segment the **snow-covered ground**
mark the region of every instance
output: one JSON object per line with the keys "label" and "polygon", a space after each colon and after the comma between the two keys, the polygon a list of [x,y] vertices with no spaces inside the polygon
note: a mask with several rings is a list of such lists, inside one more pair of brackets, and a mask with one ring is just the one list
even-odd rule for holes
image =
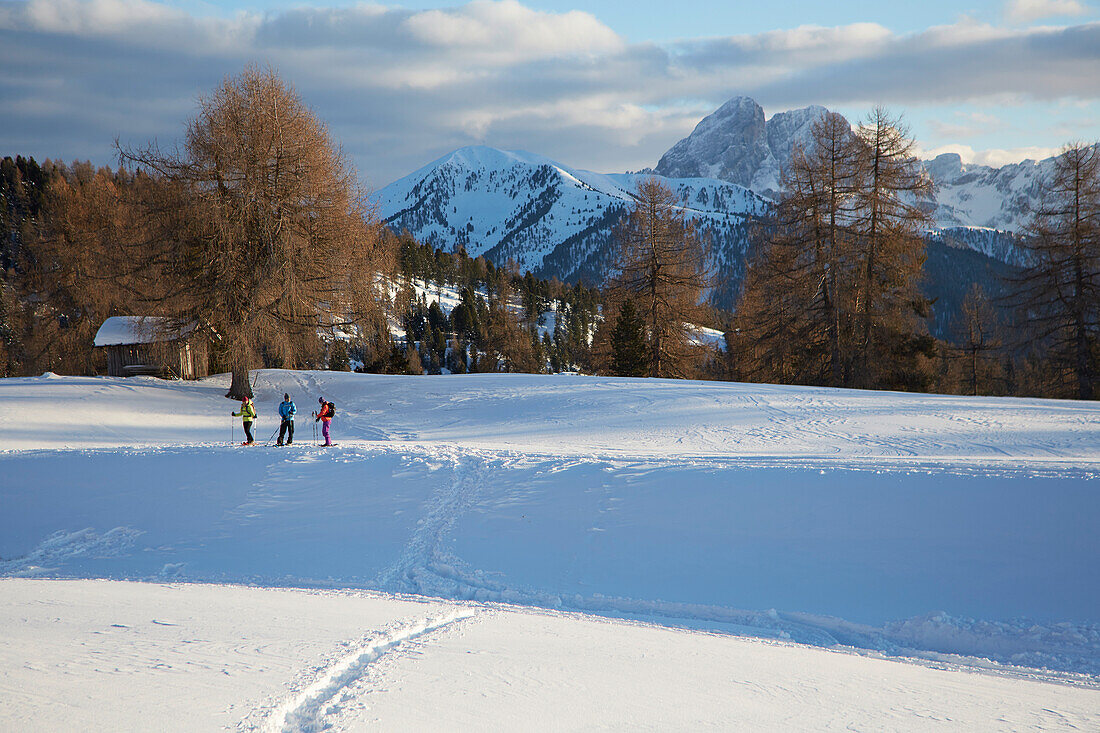
{"label": "snow-covered ground", "polygon": [[208,585],[164,585],[107,581],[0,581],[0,619],[6,634],[0,653],[0,724],[5,730],[366,730],[590,730],[594,729],[883,730],[1090,730],[1100,725],[1100,691],[1083,686],[979,672],[950,665],[918,665],[779,642],[709,634],[551,612],[333,591],[317,592]]}
{"label": "snow-covered ground", "polygon": [[[260,440],[276,429],[276,403],[289,390],[302,414],[295,447],[243,447],[223,376],[196,383],[53,376],[0,382],[0,616],[7,644],[0,644],[0,728],[139,728],[134,721],[163,720],[155,727],[309,729],[318,725],[474,728],[485,718],[499,727],[697,727],[707,721],[745,728],[806,728],[850,722],[858,728],[956,728],[1095,727],[1100,723],[1100,537],[1100,405],[1081,402],[935,396],[757,385],[534,375],[410,377],[271,370],[256,374]],[[308,416],[320,395],[336,403],[335,448],[315,448]],[[110,578],[171,584],[43,581],[32,578]],[[116,705],[120,675],[134,697]],[[190,584],[248,583],[265,589]]]}

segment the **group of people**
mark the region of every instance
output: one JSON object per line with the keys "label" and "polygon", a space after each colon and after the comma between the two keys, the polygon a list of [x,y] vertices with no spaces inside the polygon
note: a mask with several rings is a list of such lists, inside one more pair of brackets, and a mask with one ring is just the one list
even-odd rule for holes
{"label": "group of people", "polygon": [[[284,393],[284,398],[278,409],[281,419],[276,446],[293,445],[295,415],[297,411],[295,403],[291,400],[288,393]],[[241,417],[246,439],[242,445],[251,445],[255,443],[252,431],[253,424],[258,416],[251,398],[246,396],[241,399],[241,411],[230,413],[235,417]],[[324,441],[323,446],[331,446],[330,425],[335,413],[334,403],[326,401],[323,397],[319,397],[318,401],[320,405],[319,410],[311,414],[315,422],[321,422]]]}

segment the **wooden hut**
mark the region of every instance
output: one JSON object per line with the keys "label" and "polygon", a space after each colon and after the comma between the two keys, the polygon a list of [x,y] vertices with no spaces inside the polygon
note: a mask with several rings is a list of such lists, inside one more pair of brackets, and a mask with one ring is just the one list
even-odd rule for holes
{"label": "wooden hut", "polygon": [[177,335],[170,335],[165,318],[130,316],[118,316],[106,319],[95,336],[94,346],[106,352],[109,376],[149,375],[167,378],[196,379],[208,376],[208,340],[192,327]]}

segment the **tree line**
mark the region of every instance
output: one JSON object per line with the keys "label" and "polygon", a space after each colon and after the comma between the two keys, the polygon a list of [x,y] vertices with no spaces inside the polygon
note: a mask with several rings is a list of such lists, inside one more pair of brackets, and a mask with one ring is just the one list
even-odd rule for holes
{"label": "tree line", "polygon": [[[0,374],[97,373],[91,338],[105,317],[135,314],[165,316],[168,331],[201,328],[212,337],[214,369],[233,372],[232,394],[248,392],[247,370],[258,367],[357,369],[393,373],[460,373],[474,371],[579,372],[633,376],[721,379],[900,390],[1094,397],[1100,358],[1100,147],[1076,143],[1063,149],[1022,242],[1025,266],[992,298],[976,285],[968,292],[948,342],[929,335],[928,320],[936,305],[921,294],[931,183],[915,155],[915,144],[901,120],[878,108],[853,129],[840,115],[824,114],[781,175],[785,192],[770,216],[756,224],[741,291],[733,314],[707,306],[716,286],[705,235],[696,230],[674,194],[657,179],[642,180],[617,230],[613,272],[601,289],[521,274],[516,266],[425,246],[384,226],[323,123],[272,70],[251,67],[202,98],[178,148],[119,148],[120,165],[113,169],[16,157],[0,160]],[[445,292],[458,295],[446,311],[438,305]]]}

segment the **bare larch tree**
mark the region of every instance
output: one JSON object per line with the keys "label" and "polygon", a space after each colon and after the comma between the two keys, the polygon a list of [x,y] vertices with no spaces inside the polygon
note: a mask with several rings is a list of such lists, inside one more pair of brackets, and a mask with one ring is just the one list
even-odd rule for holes
{"label": "bare larch tree", "polygon": [[1022,273],[1013,280],[1013,297],[1029,338],[1047,348],[1053,369],[1068,376],[1073,383],[1073,392],[1080,399],[1092,399],[1095,394],[1097,351],[1100,334],[1100,144],[1068,143],[1057,158],[1053,173],[1044,183],[1040,201],[1028,228],[1029,237],[1023,241],[1028,263]]}
{"label": "bare larch tree", "polygon": [[808,146],[797,146],[781,176],[784,191],[771,226],[750,261],[735,323],[742,337],[737,340],[749,347],[741,356],[747,375],[760,380],[842,385],[849,381],[853,309],[853,234],[861,160],[859,145],[844,117],[829,112],[814,122]]}
{"label": "bare larch tree", "polygon": [[712,281],[707,269],[705,249],[691,222],[687,221],[680,201],[671,190],[655,178],[645,178],[636,187],[633,206],[617,232],[618,256],[616,260],[616,273],[609,283],[608,296],[614,311],[617,304],[630,298],[644,322],[647,347],[647,372],[649,376],[680,378],[691,376],[700,351],[691,338],[691,323],[699,323],[701,298]]}
{"label": "bare larch tree", "polygon": [[210,96],[200,98],[198,114],[188,123],[182,149],[166,154],[156,147],[121,151],[121,159],[163,178],[165,194],[148,207],[161,226],[159,246],[154,248],[173,287],[165,299],[172,304],[177,327],[208,326],[218,336],[220,351],[233,376],[229,397],[250,394],[249,369],[265,364],[295,368],[320,358],[320,329],[354,330],[377,322],[382,304],[376,274],[386,266],[387,253],[377,218],[357,184],[355,172],[330,137],[325,126],[273,70],[248,67],[240,76],[226,79]]}
{"label": "bare larch tree", "polygon": [[915,143],[900,117],[892,117],[885,108],[877,107],[855,131],[861,143],[863,180],[857,190],[858,216],[853,228],[856,235],[856,255],[861,273],[857,285],[857,303],[856,384],[871,386],[882,379],[871,365],[871,355],[896,350],[891,343],[919,330],[922,316],[927,316],[927,304],[919,291],[919,282],[925,258],[925,232],[932,222],[928,212],[920,206],[920,200],[931,195],[934,186],[915,155]]}

